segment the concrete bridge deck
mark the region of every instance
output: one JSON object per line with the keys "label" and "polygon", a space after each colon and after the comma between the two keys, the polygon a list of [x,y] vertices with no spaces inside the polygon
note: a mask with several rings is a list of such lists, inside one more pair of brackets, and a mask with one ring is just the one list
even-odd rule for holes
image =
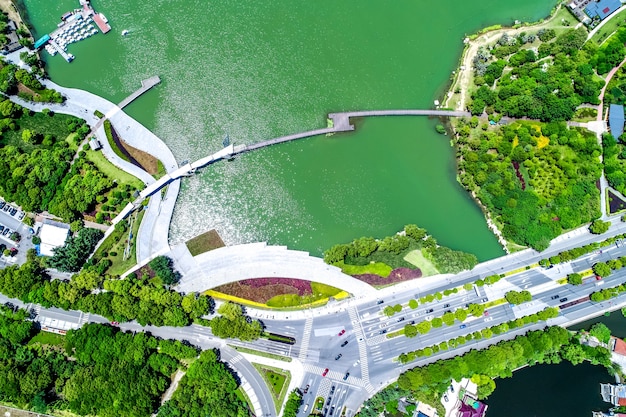
{"label": "concrete bridge deck", "polygon": [[137,90],[130,95],[117,105],[121,109],[122,109],[133,101],[141,95],[150,89],[154,86],[160,83],[161,81],[159,76],[154,76],[147,79],[141,81],[142,87]]}

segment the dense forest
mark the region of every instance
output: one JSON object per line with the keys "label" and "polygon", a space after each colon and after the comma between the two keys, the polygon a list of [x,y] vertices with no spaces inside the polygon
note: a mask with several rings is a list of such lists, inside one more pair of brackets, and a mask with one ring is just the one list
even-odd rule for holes
{"label": "dense forest", "polygon": [[[477,115],[487,112],[493,125],[482,124],[476,119],[459,121],[456,125],[460,182],[477,197],[494,218],[508,241],[542,250],[548,246],[550,240],[567,230],[589,222],[600,216],[596,181],[600,178],[602,166],[598,158],[601,152],[594,134],[582,129],[568,128],[563,122],[572,118],[577,107],[583,103],[597,104],[600,90],[604,82],[596,73],[604,73],[623,58],[622,32],[600,47],[592,42],[586,42],[586,31],[582,28],[567,30],[558,35],[551,29],[543,29],[535,33],[521,33],[516,36],[503,35],[493,46],[480,48],[473,62],[475,90],[472,94],[473,102],[469,105],[471,112]],[[538,121],[514,121],[503,117],[533,119]],[[619,171],[615,168],[613,177],[620,177]]]}
{"label": "dense forest", "polygon": [[[96,324],[89,324],[78,330],[70,330],[65,337],[39,333],[34,322],[28,321],[26,311],[0,306],[0,400],[43,414],[51,409],[66,410],[82,415],[115,416],[149,416],[159,408],[161,397],[170,384],[170,376],[178,369],[186,370],[185,362],[198,356],[197,348],[186,346],[179,341],[161,340],[142,332],[134,334],[120,332],[117,328]],[[231,371],[221,362],[214,351],[203,352],[197,361],[189,367],[187,380],[201,378],[203,383],[214,381],[209,391],[211,398],[210,406],[225,410],[224,416],[248,416],[247,406],[234,395],[238,385]],[[186,388],[191,385],[197,397],[206,391],[198,389],[184,380],[174,398],[186,398]],[[190,413],[185,415],[201,415]]]}

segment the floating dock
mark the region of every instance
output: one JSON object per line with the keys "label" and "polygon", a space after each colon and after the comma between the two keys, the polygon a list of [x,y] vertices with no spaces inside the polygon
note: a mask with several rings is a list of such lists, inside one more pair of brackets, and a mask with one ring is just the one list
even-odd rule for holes
{"label": "floating dock", "polygon": [[73,61],[74,57],[71,53],[68,53],[61,48],[54,40],[50,40],[49,43],[68,63],[72,61]]}
{"label": "floating dock", "polygon": [[106,19],[102,13],[98,13],[93,15],[93,20],[96,24],[102,33],[105,34],[111,30],[111,28]]}

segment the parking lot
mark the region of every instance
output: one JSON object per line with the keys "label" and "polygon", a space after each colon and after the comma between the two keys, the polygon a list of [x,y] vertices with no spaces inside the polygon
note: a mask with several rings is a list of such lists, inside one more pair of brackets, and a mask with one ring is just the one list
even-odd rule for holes
{"label": "parking lot", "polygon": [[[6,245],[8,249],[17,248],[18,252],[17,256],[11,257],[0,256],[0,267],[16,263],[21,264],[25,262],[27,249],[33,248],[31,238],[30,227],[20,221],[25,217],[25,213],[18,208],[0,201],[0,244]],[[16,242],[10,239],[12,232],[17,232],[21,237],[20,242]]]}

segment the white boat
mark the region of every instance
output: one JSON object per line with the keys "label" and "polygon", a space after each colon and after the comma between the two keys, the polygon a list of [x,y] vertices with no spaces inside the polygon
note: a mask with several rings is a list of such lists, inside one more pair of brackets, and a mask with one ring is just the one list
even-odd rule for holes
{"label": "white boat", "polygon": [[126,36],[129,32],[129,31],[125,29],[121,32],[122,36]]}
{"label": "white boat", "polygon": [[106,23],[108,23],[108,19],[103,15],[105,14],[99,13],[98,14],[102,20]]}

